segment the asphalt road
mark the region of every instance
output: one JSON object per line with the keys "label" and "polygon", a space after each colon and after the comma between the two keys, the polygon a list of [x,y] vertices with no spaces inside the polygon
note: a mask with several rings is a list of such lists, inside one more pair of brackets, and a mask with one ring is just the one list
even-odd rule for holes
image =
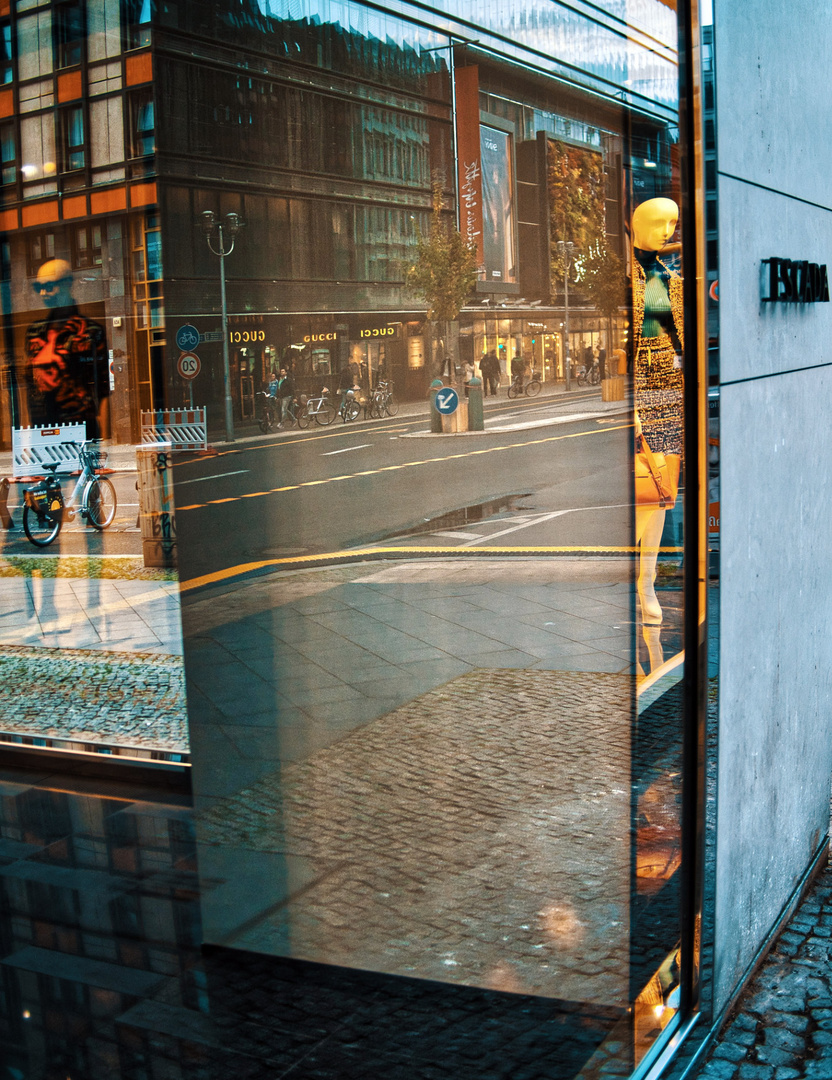
{"label": "asphalt road", "polygon": [[[625,546],[631,544],[630,429],[625,414],[573,419],[564,414],[562,402],[541,399],[501,405],[488,411],[489,426],[499,425],[507,430],[445,437],[417,437],[429,428],[426,416],[351,423],[271,435],[221,451],[216,457],[179,460],[175,473],[180,574],[185,581],[262,562],[341,552],[368,545],[453,547],[532,546]],[[570,410],[597,407],[597,397],[588,402],[570,401]]]}

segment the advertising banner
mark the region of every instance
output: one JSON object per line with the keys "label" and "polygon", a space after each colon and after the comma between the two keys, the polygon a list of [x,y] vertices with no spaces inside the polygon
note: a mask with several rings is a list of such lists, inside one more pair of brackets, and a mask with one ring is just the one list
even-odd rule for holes
{"label": "advertising banner", "polygon": [[483,242],[486,281],[498,283],[516,283],[515,236],[511,134],[487,125],[480,125]]}

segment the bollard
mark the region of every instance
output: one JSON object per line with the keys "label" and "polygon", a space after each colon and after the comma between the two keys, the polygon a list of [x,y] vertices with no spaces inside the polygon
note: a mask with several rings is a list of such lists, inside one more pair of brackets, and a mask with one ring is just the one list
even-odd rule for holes
{"label": "bollard", "polygon": [[483,396],[483,384],[480,378],[474,377],[469,380],[468,387],[468,431],[484,431]]}
{"label": "bollard", "polygon": [[177,568],[175,511],[173,493],[172,456],[169,443],[143,444],[137,451],[137,463],[143,559],[145,567]]}
{"label": "bollard", "polygon": [[432,433],[441,433],[443,429],[442,426],[442,416],[437,410],[435,406],[435,402],[437,391],[443,388],[444,384],[441,379],[434,379],[431,383],[429,391],[431,428],[430,429]]}
{"label": "bollard", "polygon": [[3,528],[8,530],[14,528],[14,523],[8,508],[7,503],[10,486],[9,478],[4,478],[0,483],[0,522]]}

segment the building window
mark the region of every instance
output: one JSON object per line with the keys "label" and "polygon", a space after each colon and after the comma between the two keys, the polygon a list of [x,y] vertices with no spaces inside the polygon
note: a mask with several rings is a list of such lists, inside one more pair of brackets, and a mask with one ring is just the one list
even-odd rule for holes
{"label": "building window", "polygon": [[61,116],[63,158],[62,163],[62,172],[73,171],[85,168],[85,135],[84,114],[82,106],[73,106],[62,111]]}
{"label": "building window", "polygon": [[102,229],[100,224],[93,223],[77,226],[74,230],[72,239],[73,243],[73,266],[77,269],[90,268],[102,265]]}
{"label": "building window", "polygon": [[34,278],[42,264],[47,261],[55,258],[56,246],[56,234],[52,232],[30,234],[27,241],[27,273],[29,277]]}
{"label": "building window", "polygon": [[155,150],[155,112],[152,91],[146,90],[133,95],[130,104],[130,157],[136,157],[145,156],[153,154]]}
{"label": "building window", "polygon": [[55,27],[56,63],[58,68],[63,68],[80,64],[82,57],[82,47],[85,36],[85,19],[83,5],[79,2],[72,2],[57,6],[55,10]]}
{"label": "building window", "polygon": [[16,144],[14,123],[8,122],[0,125],[0,166],[2,170],[0,177],[3,185],[15,183],[17,171],[16,164]]}
{"label": "building window", "polygon": [[154,0],[123,0],[123,11],[125,34],[125,48],[134,49],[148,46],[151,42],[151,24],[155,6]]}
{"label": "building window", "polygon": [[4,84],[10,83],[13,78],[13,62],[12,31],[10,19],[0,21],[0,81]]}

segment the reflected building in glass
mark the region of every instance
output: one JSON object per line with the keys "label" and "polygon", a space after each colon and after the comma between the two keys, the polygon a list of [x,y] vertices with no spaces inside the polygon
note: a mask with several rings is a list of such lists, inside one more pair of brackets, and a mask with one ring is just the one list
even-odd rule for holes
{"label": "reflected building in glass", "polygon": [[[624,16],[618,4],[482,4],[373,6],[349,0],[88,0],[76,3],[19,0],[8,8],[2,137],[6,380],[3,431],[85,420],[87,431],[126,446],[144,439],[145,417],[162,409],[206,408],[208,436],[220,453],[177,455],[173,484],[203,942],[219,952],[265,956],[279,982],[308,989],[321,977],[338,1002],[381,1000],[456,1016],[485,1008],[494,1040],[422,1047],[419,1068],[479,1079],[537,1067],[550,1077],[627,1075],[656,1061],[669,1039],[695,1021],[700,942],[692,833],[699,779],[691,739],[699,724],[696,640],[705,604],[696,590],[699,487],[683,418],[697,415],[700,347],[696,333],[693,143],[679,113],[681,23],[674,3],[645,0]],[[289,379],[298,399],[331,393],[336,406],[390,382],[403,410],[373,424],[318,423],[262,440],[255,425],[258,396]],[[427,420],[430,382],[482,374],[485,359],[501,385],[537,374],[545,392],[471,431]],[[407,285],[407,273],[433,229],[459,230],[473,255],[472,287],[456,318],[439,323]],[[340,1046],[324,1075],[348,1075],[351,1048]],[[525,1009],[537,1018],[522,1047],[513,1035]],[[315,1039],[311,1014],[297,1021],[301,1041]],[[386,1065],[411,1057],[391,1039]],[[118,626],[102,647],[119,650]]]}

